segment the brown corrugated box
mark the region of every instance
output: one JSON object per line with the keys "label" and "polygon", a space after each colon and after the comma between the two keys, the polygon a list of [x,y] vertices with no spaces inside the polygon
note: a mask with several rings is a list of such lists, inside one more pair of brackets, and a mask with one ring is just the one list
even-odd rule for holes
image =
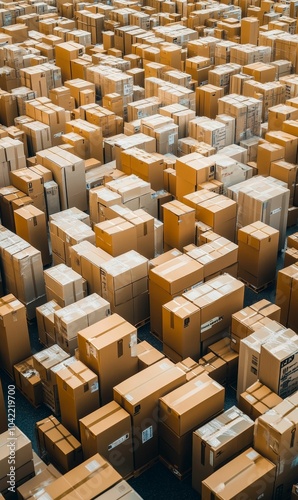
{"label": "brown corrugated box", "polygon": [[113,401],[90,414],[80,420],[80,431],[84,460],[92,456],[96,453],[100,453],[123,477],[129,476],[133,471],[132,436],[132,432],[130,415],[119,405]]}
{"label": "brown corrugated box", "polygon": [[14,377],[16,385],[19,389],[35,407],[39,406],[43,402],[42,386],[40,376],[38,372],[34,369],[32,356],[31,357],[18,364],[14,365]]}
{"label": "brown corrugated box", "polygon": [[137,349],[138,365],[138,370],[140,371],[157,362],[164,358],[164,354],[154,347],[149,343],[147,341],[143,341],[139,343],[138,342],[136,349]]}
{"label": "brown corrugated box", "polygon": [[258,381],[246,389],[247,390],[240,395],[238,404],[239,408],[254,420],[265,413],[269,410],[277,405],[282,402],[282,398],[276,394],[270,389],[259,381]]}

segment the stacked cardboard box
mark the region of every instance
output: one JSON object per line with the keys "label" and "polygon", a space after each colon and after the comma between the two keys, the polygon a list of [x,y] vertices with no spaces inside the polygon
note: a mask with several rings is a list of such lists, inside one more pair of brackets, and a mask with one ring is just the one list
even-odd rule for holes
{"label": "stacked cardboard box", "polygon": [[259,381],[257,381],[249,387],[239,396],[239,400],[238,404],[240,409],[247,415],[254,420],[267,412],[271,409],[276,406],[282,402],[282,398],[273,391]]}
{"label": "stacked cardboard box", "polygon": [[191,468],[192,446],[192,433],[199,425],[213,417],[223,410],[225,393],[224,388],[214,381],[206,374],[203,373],[189,381],[159,399],[159,408],[161,420],[159,424],[159,444],[160,454],[163,459],[175,469],[176,473],[181,476]]}
{"label": "stacked cardboard box", "polygon": [[6,372],[13,378],[13,366],[24,359],[31,356],[31,351],[29,333],[26,318],[26,308],[14,295],[10,294],[1,298],[0,305],[1,322],[0,333],[1,338],[0,345],[0,349],[1,365]]}
{"label": "stacked cardboard box", "polygon": [[71,356],[56,344],[52,345],[52,346],[33,355],[33,363],[34,369],[38,372],[42,382],[43,396],[43,402],[52,409],[53,412],[57,415],[60,411],[58,393],[56,384],[53,384],[51,373],[51,368],[65,360],[66,360]]}
{"label": "stacked cardboard box", "polygon": [[195,234],[195,210],[187,205],[177,200],[176,200],[163,204],[164,241],[164,249],[166,251],[172,248],[178,248],[180,251],[185,246],[194,242]]}
{"label": "stacked cardboard box", "polygon": [[158,455],[158,406],[159,398],[165,395],[171,391],[184,384],[186,380],[186,374],[169,360],[161,360],[137,374],[127,379],[113,388],[114,400],[119,404],[131,415],[133,442],[134,470],[137,470],[154,460]]}
{"label": "stacked cardboard box", "polygon": [[64,473],[72,469],[81,463],[83,459],[82,451],[82,447],[79,441],[52,415],[40,421],[36,422],[36,431],[40,455],[56,465],[62,473]]}
{"label": "stacked cardboard box", "polygon": [[44,345],[49,347],[56,343],[56,338],[54,322],[54,312],[62,308],[54,299],[36,308],[36,317],[39,339],[40,343]]}
{"label": "stacked cardboard box", "polygon": [[297,317],[295,309],[296,299],[296,294],[298,271],[298,267],[296,263],[285,268],[280,270],[277,275],[276,292],[276,297],[275,301],[277,305],[281,308],[281,316],[280,320],[282,324],[291,328],[295,331],[297,330]]}
{"label": "stacked cardboard box", "polygon": [[87,295],[87,291],[86,282],[80,275],[64,264],[60,264],[44,271],[44,282],[45,282],[47,301],[56,300],[61,307],[64,307],[77,301],[83,298]]}
{"label": "stacked cardboard box", "polygon": [[211,420],[210,422],[194,431],[193,435],[192,464],[192,486],[198,493],[202,494],[202,481],[212,474],[221,467],[228,461],[232,459],[248,447],[252,445],[254,425],[252,420],[235,406],[232,407]]}
{"label": "stacked cardboard box", "polygon": [[85,364],[80,361],[74,361],[73,363],[56,372],[56,375],[61,415],[61,422],[73,433],[75,437],[79,438],[80,434],[79,423],[79,419],[87,415],[99,407],[99,387],[97,375],[88,368]]}
{"label": "stacked cardboard box", "polygon": [[85,417],[80,419],[80,430],[84,460],[88,458],[99,452],[124,478],[133,473],[132,435],[131,421],[129,413],[124,410],[117,402],[111,400],[111,402],[94,411]]}
{"label": "stacked cardboard box", "polygon": [[248,336],[262,326],[261,319],[266,318],[279,322],[280,322],[281,313],[281,309],[278,305],[270,303],[267,299],[263,299],[246,307],[242,310],[235,312],[232,316],[231,327],[230,331],[231,335],[231,348],[239,353],[240,344],[240,340]]}
{"label": "stacked cardboard box", "polygon": [[[138,371],[138,359],[136,355],[137,332],[135,327],[116,313],[78,332],[78,344],[80,360],[97,373],[99,377],[100,389],[100,397],[102,406],[113,399],[113,387]],[[111,366],[118,367],[114,370],[111,370]]]}
{"label": "stacked cardboard box", "polygon": [[164,156],[157,153],[148,153],[136,147],[134,147],[121,151],[121,170],[128,175],[133,174],[138,176],[147,182],[149,182],[152,188],[157,191],[163,188],[163,172],[165,167]]}
{"label": "stacked cardboard box", "polygon": [[[1,452],[1,463],[0,468],[1,472],[0,476],[0,491],[6,496],[11,494],[11,491],[15,491],[15,488],[27,480],[34,476],[34,472],[33,453],[31,441],[29,439],[16,425],[14,428],[6,431],[0,435]],[[10,461],[12,460],[12,455],[14,458],[14,468],[12,473]]]}
{"label": "stacked cardboard box", "polygon": [[77,332],[99,321],[105,317],[111,314],[110,305],[105,299],[94,293],[72,304],[54,311],[54,321],[56,341],[65,351],[72,355],[73,355],[78,344],[77,341]]}
{"label": "stacked cardboard box", "polygon": [[[289,498],[292,488],[293,483],[296,479],[297,475],[297,466],[295,458],[297,455],[297,440],[293,439],[297,426],[297,391],[295,396],[286,398],[285,400],[257,419],[255,427],[254,445],[256,450],[276,465],[276,472],[274,486],[274,498],[280,497]],[[275,447],[270,446],[273,438],[275,441]]]}
{"label": "stacked cardboard box", "polygon": [[45,209],[44,187],[44,183],[42,175],[35,172],[27,168],[25,169],[20,168],[17,170],[11,171],[10,176],[11,181],[12,185],[13,185],[32,199],[32,204],[37,208],[44,211]]}
{"label": "stacked cardboard box", "polygon": [[42,386],[40,376],[38,372],[34,369],[32,356],[21,362],[14,365],[14,377],[16,384],[17,388],[21,391],[32,404],[33,406],[38,407],[43,401]]}
{"label": "stacked cardboard box", "polygon": [[16,234],[32,245],[36,249],[40,251],[42,260],[43,266],[49,265],[52,260],[48,243],[46,217],[44,212],[33,205],[29,204],[21,208],[19,208],[14,211],[14,215]]}

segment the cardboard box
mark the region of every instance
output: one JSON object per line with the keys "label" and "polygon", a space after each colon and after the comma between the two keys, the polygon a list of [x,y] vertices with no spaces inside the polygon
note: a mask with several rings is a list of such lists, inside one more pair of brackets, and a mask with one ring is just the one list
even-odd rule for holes
{"label": "cardboard box", "polygon": [[[178,256],[166,262],[160,258],[157,262],[164,262],[149,270],[149,292],[150,308],[151,330],[162,338],[162,305],[172,300],[175,296],[180,295],[185,290],[190,288],[194,285],[199,283],[203,278],[203,266],[185,255]],[[174,250],[175,255],[178,250]]]}
{"label": "cardboard box", "polygon": [[51,263],[51,259],[48,242],[47,233],[47,229],[45,213],[32,205],[27,205],[26,207],[20,208],[14,211],[14,215],[16,231],[17,234],[24,239],[41,252],[42,260],[44,266]]}
{"label": "cardboard box", "polygon": [[[135,327],[116,313],[78,332],[78,343],[80,360],[97,373],[99,377],[101,405],[108,403],[112,400],[113,394],[113,387],[137,372],[138,368],[138,359],[136,355],[137,332]],[[112,371],[110,368],[113,363],[118,368]]]}
{"label": "cardboard box", "polygon": [[133,471],[132,436],[132,432],[130,415],[118,404],[113,401],[90,414],[80,420],[80,431],[84,460],[92,456],[96,453],[100,453],[119,473],[123,477],[128,477]]}
{"label": "cardboard box", "polygon": [[14,377],[16,384],[17,388],[22,392],[31,403],[34,407],[38,407],[43,402],[42,386],[40,376],[38,372],[34,369],[32,356],[31,357],[18,364],[14,365]]}
{"label": "cardboard box", "polygon": [[170,202],[163,205],[164,240],[164,245],[166,250],[170,248],[178,248],[180,251],[186,244],[194,243],[195,233],[195,210],[184,204],[176,200],[171,202]]}
{"label": "cardboard box", "polygon": [[281,335],[275,338],[269,340],[263,345],[261,347],[259,366],[259,378],[262,383],[266,385],[277,394],[284,398],[291,395],[298,390],[298,380],[297,376],[298,362],[298,338],[293,330],[288,329]]}
{"label": "cardboard box", "polygon": [[138,367],[138,371],[141,371],[164,358],[164,354],[154,347],[149,343],[146,341],[141,341],[143,342],[138,343],[136,349],[137,347]]}
{"label": "cardboard box", "polygon": [[244,450],[252,445],[254,424],[252,420],[235,406],[232,407],[219,415],[208,423],[194,431],[193,436],[192,465],[192,486],[200,495],[202,492],[202,481],[207,478],[217,470]]}
{"label": "cardboard box", "polygon": [[162,334],[163,342],[177,353],[183,359],[189,357],[196,359],[200,358],[200,332],[199,328],[200,322],[200,309],[183,297],[177,296],[172,301],[168,302],[162,306]]}
{"label": "cardboard box", "polygon": [[5,490],[8,494],[8,489],[10,486],[9,481],[13,481],[10,477],[11,473],[10,454],[10,450],[14,450],[15,454],[14,457],[15,463],[13,464],[15,468],[14,481],[17,484],[27,476],[34,473],[32,446],[31,442],[25,434],[16,426],[13,430],[6,431],[1,434],[0,445],[1,452],[0,459],[0,489],[4,494]]}
{"label": "cardboard box", "polygon": [[244,227],[238,230],[238,260],[239,262],[238,275],[256,288],[263,286],[273,281],[275,277],[279,240],[279,231],[266,224],[259,221]]}
{"label": "cardboard box", "polygon": [[226,337],[214,344],[209,345],[208,350],[216,355],[222,359],[226,363],[227,373],[227,383],[232,383],[230,382],[236,381],[237,377],[238,367],[238,354],[233,351],[230,346],[230,337]]}
{"label": "cardboard box", "polygon": [[213,415],[215,415],[223,409],[224,403],[224,397],[225,391],[223,387],[212,379],[205,373],[189,381],[182,386],[176,389],[164,396],[160,398],[159,403],[160,418],[174,433],[180,436],[190,431],[201,423],[208,420]]}
{"label": "cardboard box", "polygon": [[44,271],[44,278],[46,289],[47,301],[56,300],[61,307],[64,307],[77,301],[85,297],[87,293],[86,281],[76,272],[64,264],[62,263]]}
{"label": "cardboard box", "polygon": [[51,347],[50,346],[56,343],[55,331],[54,320],[54,312],[62,308],[54,300],[46,303],[36,308],[36,316],[39,339],[39,341],[45,346]]}
{"label": "cardboard box", "polygon": [[134,470],[137,470],[147,464],[158,456],[158,436],[157,432],[158,426],[158,399],[186,382],[186,374],[172,363],[168,360],[162,360],[147,368],[114,387],[114,400],[124,408],[130,414],[132,419],[133,437]]}
{"label": "cardboard box", "polygon": [[62,475],[60,473],[53,465],[50,464],[43,469],[39,471],[36,475],[17,488],[17,492],[19,497],[23,500],[33,500],[32,493],[41,490],[46,485],[50,484]]}
{"label": "cardboard box", "polygon": [[280,270],[277,275],[276,292],[276,297],[275,301],[277,305],[281,307],[281,317],[280,319],[281,323],[288,327],[293,329],[294,331],[297,330],[297,316],[295,310],[296,297],[296,293],[298,274],[297,275],[298,267],[296,263],[290,266]]}
{"label": "cardboard box", "polygon": [[41,379],[46,382],[51,380],[50,369],[54,366],[70,357],[68,353],[67,353],[61,348],[56,344],[52,346],[37,353],[33,354],[33,365],[40,375]]}
{"label": "cardboard box", "polygon": [[116,218],[108,221],[104,221],[97,224],[94,227],[96,238],[96,246],[99,247],[114,257],[122,254],[130,250],[137,250],[137,228],[132,224],[121,217]]}
{"label": "cardboard box", "polygon": [[12,293],[1,298],[0,303],[0,358],[2,368],[13,378],[13,366],[24,359],[31,356],[31,350],[30,341],[26,317],[26,308]]}
{"label": "cardboard box", "polygon": [[[262,488],[264,499],[272,499],[274,483],[274,477],[276,468],[270,461],[263,457],[252,448],[248,448],[248,450],[242,453],[225,465],[202,482],[202,495],[204,499],[211,500],[212,496],[219,499],[225,495],[225,498],[230,499],[235,498],[236,495],[247,495],[249,499],[258,495],[260,486]],[[218,492],[218,487],[221,487],[221,493]]]}
{"label": "cardboard box", "polygon": [[227,363],[221,358],[215,354],[211,352],[207,352],[205,355],[198,360],[199,366],[214,380],[223,385],[225,385],[227,381]]}
{"label": "cardboard box", "polygon": [[121,477],[111,465],[102,457],[98,453],[92,457],[65,474],[49,485],[45,487],[45,493],[55,500],[62,496],[64,498],[70,495],[82,496],[82,485],[84,488],[84,500],[90,500],[107,490],[112,486],[121,481]]}
{"label": "cardboard box", "polygon": [[257,381],[249,387],[239,396],[239,400],[238,405],[241,410],[247,415],[254,420],[276,406],[277,405],[282,402],[282,398],[266,386],[259,381]]}
{"label": "cardboard box", "polygon": [[81,463],[83,459],[82,448],[81,443],[52,415],[40,421],[36,422],[36,431],[39,449],[42,456],[46,456],[47,460],[54,463],[57,468],[63,473],[64,473],[72,469]]}
{"label": "cardboard box", "polygon": [[[297,428],[297,403],[294,398],[288,398],[263,415],[258,418],[255,427],[255,434],[254,441],[255,449],[276,465],[276,472],[274,488],[274,496],[271,498],[276,498],[280,497],[289,498],[291,493],[292,486],[297,476],[297,466],[295,458],[297,455],[297,440],[293,437]],[[274,446],[272,446],[271,442],[274,442]]]}

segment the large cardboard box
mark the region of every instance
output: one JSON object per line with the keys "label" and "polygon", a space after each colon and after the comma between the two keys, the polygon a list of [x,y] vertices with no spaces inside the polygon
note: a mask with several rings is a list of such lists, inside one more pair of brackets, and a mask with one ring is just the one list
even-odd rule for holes
{"label": "large cardboard box", "polygon": [[284,398],[289,396],[298,390],[298,378],[297,374],[298,368],[298,335],[292,330],[288,329],[277,337],[269,340],[263,345],[261,347],[259,366],[259,378],[262,383],[266,385],[278,395]]}
{"label": "large cardboard box", "polygon": [[[18,485],[27,476],[34,475],[34,469],[32,447],[31,441],[17,426],[12,429],[7,430],[0,435],[0,491],[4,493],[5,492],[9,494],[8,488]],[[9,463],[12,461],[12,455],[14,459],[14,464]],[[14,466],[14,473],[12,473],[11,466]]]}
{"label": "large cardboard box", "polygon": [[111,220],[107,220],[94,225],[94,229],[96,237],[96,246],[99,247],[114,257],[122,254],[130,250],[137,250],[137,227],[121,217],[118,217]]}
{"label": "large cardboard box", "polygon": [[164,244],[165,250],[176,248],[182,250],[184,246],[194,242],[195,236],[195,210],[181,202],[176,200],[163,205],[164,240]]}
{"label": "large cardboard box", "polygon": [[44,488],[44,494],[50,496],[53,500],[57,500],[60,498],[66,498],[71,496],[80,498],[86,500],[91,500],[121,481],[121,477],[111,465],[102,457],[98,454],[96,454],[64,475],[63,476]]}
{"label": "large cardboard box", "polygon": [[261,320],[264,318],[268,318],[275,321],[280,322],[280,315],[281,311],[280,307],[275,304],[270,303],[267,299],[263,299],[247,307],[242,310],[238,311],[232,315],[231,330],[230,329],[231,337],[231,346],[233,350],[239,353],[240,343],[241,339],[245,338],[260,327],[262,326]]}
{"label": "large cardboard box", "polygon": [[63,263],[55,266],[44,271],[44,278],[46,289],[47,301],[56,300],[61,307],[64,307],[77,301],[85,297],[87,293],[86,281],[77,273]]}
{"label": "large cardboard box", "polygon": [[206,372],[189,381],[185,384],[160,398],[159,403],[159,412],[161,420],[177,434],[180,436],[188,432],[201,423],[207,420],[212,416],[220,412],[223,408],[224,403],[225,391],[223,387],[208,376]]}
{"label": "large cardboard box", "polygon": [[54,320],[54,313],[62,307],[54,300],[46,303],[36,308],[36,316],[39,339],[39,341],[45,346],[51,347],[50,346],[56,343],[55,329]]}
{"label": "large cardboard box", "polygon": [[177,367],[169,360],[162,360],[147,368],[114,387],[114,400],[120,404],[132,417],[133,439],[134,469],[137,470],[149,463],[158,456],[158,423],[159,419],[158,410],[158,399],[186,382],[186,373]]}
{"label": "large cardboard box", "polygon": [[43,211],[45,207],[44,190],[44,180],[42,176],[34,171],[26,169],[18,169],[10,172],[11,183],[21,191],[27,194],[32,200],[33,205]]}
{"label": "large cardboard box", "polygon": [[11,294],[1,297],[0,304],[0,359],[2,368],[13,378],[13,366],[24,359],[31,356],[31,350],[29,334],[26,317],[26,309],[24,305]]}
{"label": "large cardboard box", "polygon": [[297,294],[298,267],[297,263],[296,263],[283,269],[279,270],[277,275],[276,292],[276,296],[275,301],[277,305],[281,307],[281,317],[280,319],[281,323],[296,331],[297,331],[297,316],[296,312]]}
{"label": "large cardboard box", "polygon": [[209,200],[203,201],[198,207],[198,219],[211,227],[214,232],[224,237],[233,242],[235,238],[235,228],[237,205],[235,202],[222,195],[219,195]]}
{"label": "large cardboard box", "polygon": [[163,343],[170,347],[172,349],[183,359],[189,357],[197,360],[200,356],[200,309],[186,299],[180,296],[176,296],[172,301],[168,302],[162,306],[162,333]]}
{"label": "large cardboard box", "polygon": [[298,422],[297,415],[297,396],[292,398],[288,398],[257,419],[255,427],[254,444],[256,450],[276,465],[276,473],[273,498],[289,498],[291,493],[292,486],[297,477],[298,470],[297,459],[297,440],[295,436],[297,429]]}
{"label": "large cardboard box", "polygon": [[261,455],[252,448],[248,448],[248,450],[242,453],[215,472],[202,482],[202,497],[206,500],[210,500],[213,498],[217,500],[224,499],[231,500],[241,495],[245,495],[248,498],[253,498],[258,496],[261,489],[264,500],[273,500],[274,477],[276,468],[274,464]]}
{"label": "large cardboard box", "polygon": [[59,422],[57,418],[51,415],[40,421],[36,422],[36,432],[38,443],[40,453],[56,466],[62,473],[64,473],[72,469],[81,463],[83,459],[82,448],[81,443]]}
{"label": "large cardboard box", "polygon": [[232,407],[219,415],[209,422],[193,432],[192,467],[192,486],[200,495],[202,492],[202,481],[212,474],[230,460],[236,456],[241,452],[252,445],[253,439],[254,422],[246,415],[235,406]]}
{"label": "large cardboard box", "polygon": [[127,477],[133,473],[132,435],[131,418],[129,414],[121,406],[113,401],[88,415],[80,420],[80,431],[84,460],[99,452],[117,471],[123,477]]}
{"label": "large cardboard box", "polygon": [[[116,313],[78,332],[78,344],[80,360],[97,373],[99,377],[101,405],[103,405],[109,402],[113,399],[113,387],[129,377],[137,373],[138,367],[138,359],[136,354],[137,332],[135,327]],[[115,367],[111,371],[111,366]]]}
{"label": "large cardboard box", "polygon": [[[158,262],[163,261],[164,263],[156,266],[149,271],[149,292],[150,308],[151,330],[162,339],[162,306],[166,303],[170,301],[176,296],[181,295],[183,291],[189,289],[203,280],[203,266],[186,255],[179,255],[165,262],[163,259],[159,259]],[[176,255],[177,250],[173,251]]]}
{"label": "large cardboard box", "polygon": [[44,381],[50,381],[51,379],[50,369],[59,363],[69,358],[69,354],[65,352],[62,348],[56,344],[52,346],[37,353],[33,354],[33,365],[40,375],[40,378]]}
{"label": "large cardboard box", "polygon": [[277,405],[282,402],[282,398],[273,391],[259,381],[257,381],[249,387],[239,396],[239,400],[238,405],[241,410],[247,415],[254,420],[276,406]]}
{"label": "large cardboard box", "polygon": [[88,368],[85,364],[80,361],[75,362],[56,373],[62,422],[78,439],[80,434],[79,423],[79,419],[98,408],[99,404],[99,387],[97,375]]}
{"label": "large cardboard box", "polygon": [[257,288],[261,287],[271,282],[275,279],[279,240],[279,231],[266,224],[259,221],[253,223],[238,230],[238,258],[239,264],[238,271],[238,275],[253,286]]}
{"label": "large cardboard box", "polygon": [[34,495],[37,493],[33,493],[41,490],[46,485],[50,484],[62,475],[60,473],[53,465],[50,464],[43,469],[38,471],[36,475],[17,488],[17,492],[20,499],[25,500],[34,500]]}
{"label": "large cardboard box", "polygon": [[41,252],[42,260],[44,266],[51,263],[51,259],[48,242],[46,218],[44,212],[32,205],[28,205],[14,211],[14,216],[16,232],[18,235],[24,239]]}

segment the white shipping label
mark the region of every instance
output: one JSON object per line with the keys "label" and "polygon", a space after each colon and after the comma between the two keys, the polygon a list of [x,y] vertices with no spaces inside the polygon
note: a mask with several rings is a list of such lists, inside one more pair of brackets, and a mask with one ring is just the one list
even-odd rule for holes
{"label": "white shipping label", "polygon": [[100,468],[100,464],[95,460],[92,461],[84,467],[90,472],[93,472],[99,469]]}
{"label": "white shipping label", "polygon": [[137,333],[134,333],[130,335],[130,343],[131,353],[131,357],[136,357],[137,355]]}
{"label": "white shipping label", "polygon": [[99,386],[98,382],[95,382],[91,385],[90,392],[93,393],[99,390]]}
{"label": "white shipping label", "polygon": [[280,208],[277,208],[271,211],[270,214],[271,215],[273,215],[277,213],[281,212],[282,208],[281,210],[281,206]]}
{"label": "white shipping label", "polygon": [[216,317],[201,325],[201,333],[202,333],[212,328],[215,324],[220,322],[223,318],[223,316],[219,316],[221,317]]}
{"label": "white shipping label", "polygon": [[149,440],[153,437],[153,426],[151,426],[149,427],[143,431],[142,432],[142,444],[143,444]]}
{"label": "white shipping label", "polygon": [[212,450],[210,450],[210,455],[209,460],[210,466],[213,466],[214,462],[213,458],[214,456],[214,454]]}
{"label": "white shipping label", "polygon": [[124,434],[126,435],[121,436],[121,437],[110,444],[108,446],[108,451],[110,451],[114,448],[118,446],[124,442],[129,439],[129,433]]}
{"label": "white shipping label", "polygon": [[174,144],[175,140],[175,134],[170,134],[168,138],[168,144],[170,145]]}

